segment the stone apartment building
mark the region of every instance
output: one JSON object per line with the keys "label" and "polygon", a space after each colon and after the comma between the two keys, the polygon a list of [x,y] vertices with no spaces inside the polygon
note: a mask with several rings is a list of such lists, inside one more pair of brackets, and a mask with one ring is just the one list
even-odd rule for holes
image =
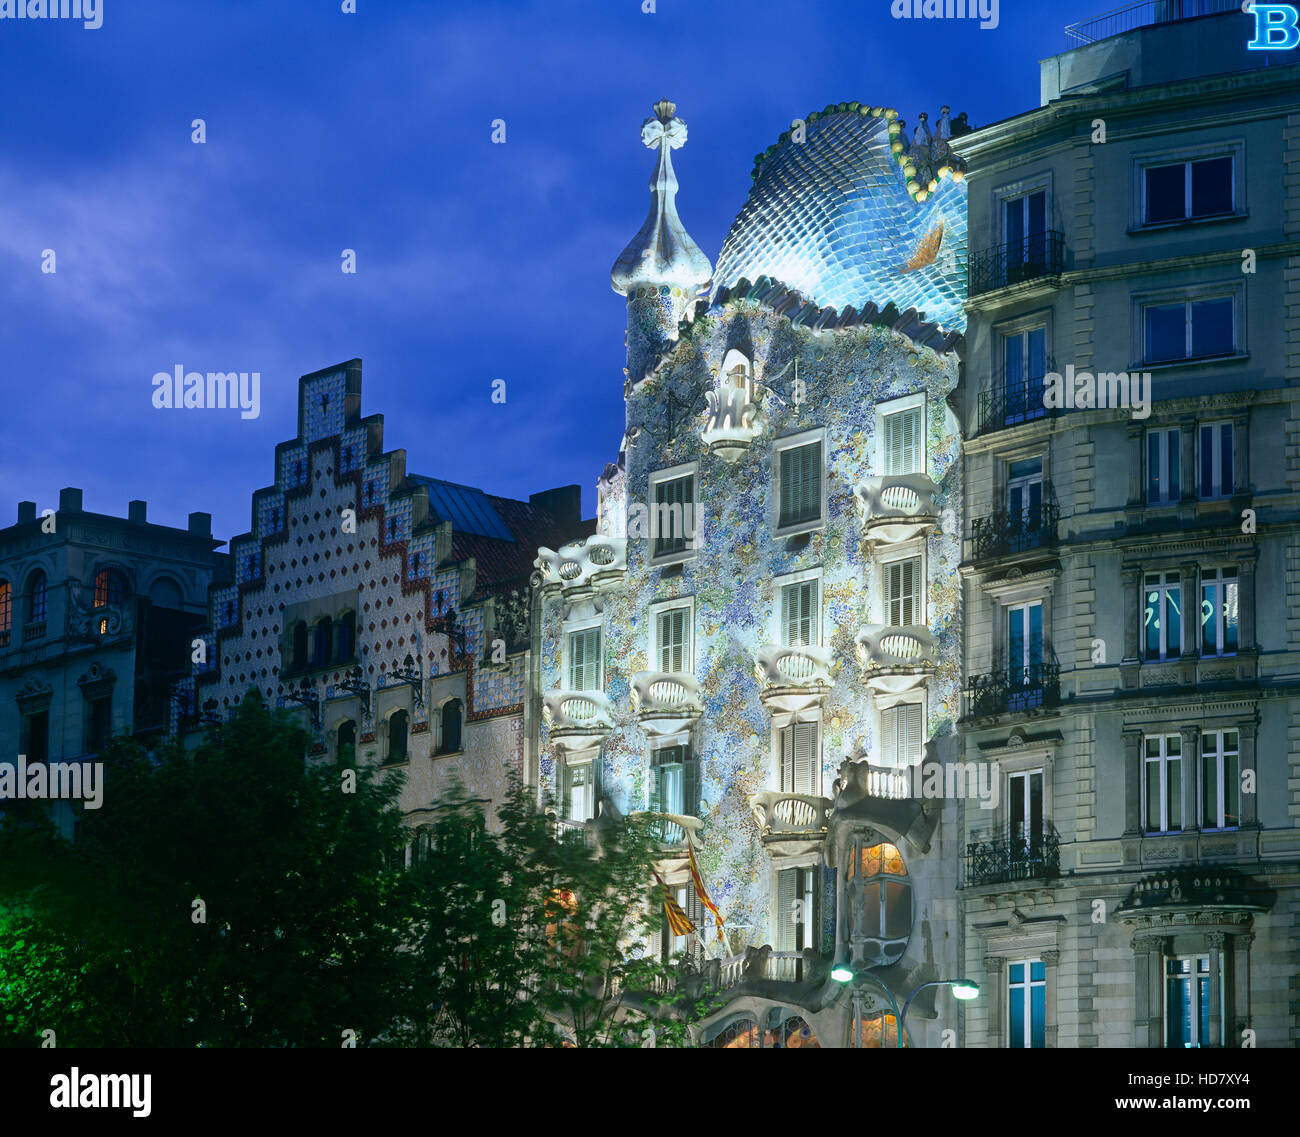
{"label": "stone apartment building", "polygon": [[405,774],[400,807],[413,832],[406,861],[422,854],[422,826],[455,781],[486,801],[500,802],[510,767],[535,782],[535,757],[528,752],[534,596],[528,582],[538,546],[565,542],[591,528],[581,522],[579,487],[554,488],[519,502],[441,479],[408,473],[405,450],[384,450],[384,416],[361,414],[361,360],[353,360],[300,378],[298,435],[276,447],[274,484],[253,493],[251,529],[231,540],[232,580],[211,592],[206,666],[193,678],[183,729],[196,730],[204,717],[229,715],[250,688],[257,689],[268,706],[294,709],[309,732],[309,759],[356,759]]}
{"label": "stone apartment building", "polygon": [[[613,817],[647,812],[660,828],[660,875],[698,930],[680,938],[665,929],[648,951],[690,954],[726,1003],[701,1025],[700,1040],[709,1047],[896,1045],[898,1010],[917,987],[958,978],[958,922],[952,865],[960,853],[954,805],[922,798],[910,775],[926,754],[955,756],[959,699],[959,431],[948,402],[959,382],[966,190],[948,147],[948,112],[908,133],[895,110],[845,102],[806,116],[806,136],[784,135],[755,168],[754,187],[723,245],[715,271],[680,222],[671,152],[686,142],[686,126],[665,99],[643,126],[642,141],[657,154],[648,220],[613,267],[613,287],[627,300],[626,435],[600,479],[597,533],[539,556],[541,787],[574,840],[589,841]],[[951,995],[927,986],[905,1021],[905,1045],[938,1046],[956,1021]],[[723,942],[690,884],[688,845],[727,924]],[[831,978],[832,966],[854,973],[852,983]]]}
{"label": "stone apartment building", "polygon": [[[988,996],[965,1006],[963,1046],[1030,1047],[1294,1046],[1300,1039],[1300,887],[1300,207],[1300,66],[1246,48],[1254,22],[1235,5],[1217,14],[1151,23],[1154,7],[1070,28],[1080,45],[1041,64],[1041,107],[953,140],[968,167],[970,260],[966,367],[961,401],[965,542],[962,563],[964,704],[959,728],[967,761],[991,764],[1003,786],[994,819],[966,808],[961,900],[964,971]],[[1098,399],[1059,405],[1051,376],[1098,377]],[[1150,375],[1149,407],[1136,386],[1100,377]]]}
{"label": "stone apartment building", "polygon": [[[17,523],[0,530],[0,762],[13,763],[20,754],[30,763],[93,762],[112,734],[128,732],[147,740],[169,730],[172,686],[188,673],[191,640],[205,624],[208,584],[225,570],[208,513],[190,513],[186,530],[149,522],[146,501],[131,501],[125,518],[85,510],[80,488],[61,489],[57,509],[38,510],[36,502],[19,502]],[[79,807],[61,799],[50,803],[55,821],[66,835],[72,835]]]}

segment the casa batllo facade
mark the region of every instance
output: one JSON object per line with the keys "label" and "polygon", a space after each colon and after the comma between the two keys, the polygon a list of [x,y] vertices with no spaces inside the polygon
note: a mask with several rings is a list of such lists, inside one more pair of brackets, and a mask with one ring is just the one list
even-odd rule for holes
{"label": "casa batllo facade", "polygon": [[[648,221],[613,267],[614,290],[627,297],[626,431],[617,460],[600,477],[597,533],[540,555],[541,790],[575,840],[590,840],[610,818],[645,811],[658,818],[662,877],[696,925],[700,938],[663,934],[648,951],[691,954],[728,1003],[703,1024],[701,1039],[711,1046],[840,1046],[896,1043],[882,983],[899,1005],[919,983],[957,976],[954,812],[941,800],[921,800],[908,773],[927,753],[941,757],[955,744],[958,697],[959,434],[947,401],[958,385],[965,191],[946,146],[947,113],[933,136],[923,119],[909,143],[896,111],[850,103],[808,116],[804,139],[787,136],[759,162],[753,191],[726,241],[716,274],[677,216],[671,151],[685,143],[685,126],[665,100],[641,132],[657,159]],[[930,988],[907,1018],[906,1045],[940,1045],[954,1004]],[[688,842],[728,930],[723,944],[689,884]],[[837,962],[877,977],[855,995],[828,975]]]}
{"label": "casa batllo facade", "polygon": [[206,664],[193,680],[182,728],[229,714],[251,687],[271,706],[296,710],[309,733],[309,757],[356,760],[405,773],[400,807],[415,832],[407,857],[420,855],[420,826],[456,780],[489,801],[501,801],[510,768],[525,777],[532,601],[527,581],[537,546],[580,533],[578,487],[547,491],[523,503],[407,471],[405,450],[385,451],[383,416],[361,414],[361,361],[356,360],[301,377],[297,437],[276,447],[274,484],[253,494],[251,530],[231,540],[232,583],[211,592],[211,631],[206,640]]}

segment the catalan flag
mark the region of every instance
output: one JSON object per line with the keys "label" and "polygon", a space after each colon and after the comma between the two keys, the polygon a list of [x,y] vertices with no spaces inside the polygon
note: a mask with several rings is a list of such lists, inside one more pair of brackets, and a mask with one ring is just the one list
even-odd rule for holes
{"label": "catalan flag", "polygon": [[717,933],[719,941],[725,943],[723,936],[723,918],[718,909],[709,897],[705,888],[696,862],[692,845],[688,841],[687,845],[691,877],[697,895],[703,906],[713,914],[717,923]]}
{"label": "catalan flag", "polygon": [[685,936],[695,931],[695,927],[686,914],[678,904],[658,873],[653,872],[655,879],[665,890],[665,910],[669,926],[674,935],[680,937]]}

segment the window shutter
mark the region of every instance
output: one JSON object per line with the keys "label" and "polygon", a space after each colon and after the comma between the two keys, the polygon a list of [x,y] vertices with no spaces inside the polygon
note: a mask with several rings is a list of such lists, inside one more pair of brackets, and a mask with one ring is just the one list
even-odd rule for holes
{"label": "window shutter", "polygon": [[603,785],[603,760],[599,754],[591,761],[590,772],[590,779],[591,787],[589,793],[589,820],[595,819],[599,812],[598,803],[602,795]]}
{"label": "window shutter", "polygon": [[895,768],[898,764],[898,743],[899,729],[898,725],[899,707],[892,707],[882,710],[881,715],[881,757],[882,765]]}
{"label": "window shutter", "polygon": [[783,526],[792,523],[796,508],[797,496],[796,478],[797,472],[796,451],[787,448],[780,453],[780,515],[779,524]]}
{"label": "window shutter", "polygon": [[648,801],[647,808],[649,812],[656,813],[663,812],[660,799],[659,774],[658,767],[652,762],[648,774]]}
{"label": "window shutter", "polygon": [[794,782],[794,726],[788,726],[781,731],[781,757],[780,790],[784,793],[792,793]]}
{"label": "window shutter", "polygon": [[571,817],[571,772],[566,762],[557,767],[557,779],[559,794],[559,815],[563,818]]}
{"label": "window shutter", "polygon": [[779,870],[778,878],[776,922],[776,951],[795,951],[796,927],[792,920],[794,902],[797,898],[796,893],[796,869]]}
{"label": "window shutter", "polygon": [[794,784],[793,793],[813,794],[813,784],[814,760],[816,752],[816,732],[817,728],[815,723],[800,723],[794,725],[793,734],[794,764],[793,774]]}
{"label": "window shutter", "polygon": [[920,760],[923,748],[922,727],[922,704],[909,704],[899,708],[902,712],[902,737],[901,741],[902,765],[914,764]]}
{"label": "window shutter", "polygon": [[694,757],[683,760],[683,814],[687,816],[699,817],[699,798],[700,764],[698,759]]}

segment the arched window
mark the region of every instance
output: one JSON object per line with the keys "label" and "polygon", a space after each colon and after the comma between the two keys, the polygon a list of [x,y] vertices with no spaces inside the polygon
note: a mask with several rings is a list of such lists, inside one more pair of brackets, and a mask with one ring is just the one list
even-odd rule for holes
{"label": "arched window", "polygon": [[388,756],[386,761],[390,764],[405,762],[408,756],[408,740],[409,714],[404,710],[398,710],[389,717]]}
{"label": "arched window", "polygon": [[356,612],[348,611],[340,620],[338,632],[338,662],[346,662],[352,660],[355,652],[356,632]]}
{"label": "arched window", "polygon": [[305,623],[299,622],[294,628],[293,632],[292,655],[292,668],[297,669],[305,668],[307,661],[307,647],[308,637]]}
{"label": "arched window", "polygon": [[124,602],[126,595],[125,579],[119,570],[108,568],[97,571],[94,580],[94,608],[117,605]]}
{"label": "arched window", "polygon": [[356,732],[356,723],[351,720],[346,720],[339,725],[337,733],[336,754],[340,761],[349,762],[355,758]]}
{"label": "arched window", "polygon": [[853,958],[869,966],[890,965],[902,957],[909,939],[913,920],[912,885],[898,847],[888,843],[868,844],[860,839],[855,842],[847,870],[846,890],[849,907],[849,931]]}
{"label": "arched window", "polygon": [[705,1048],[760,1048],[760,1039],[757,1022],[752,1019],[741,1018],[732,1022],[703,1044]]}
{"label": "arched window", "polygon": [[177,610],[183,609],[183,601],[182,592],[178,584],[170,578],[164,577],[155,580],[150,589],[150,599],[153,606]]}
{"label": "arched window", "polygon": [[769,1048],[821,1048],[820,1043],[808,1022],[801,1015],[791,1014],[780,1021],[777,1026],[768,1032]]}
{"label": "arched window", "polygon": [[330,617],[326,616],[317,623],[314,630],[313,654],[312,661],[314,667],[324,667],[330,664],[332,657],[333,623]]}
{"label": "arched window", "polygon": [[442,707],[441,722],[441,738],[438,753],[452,753],[462,750],[461,730],[462,724],[462,703],[457,699],[451,699]]}
{"label": "arched window", "polygon": [[43,570],[38,569],[29,576],[28,585],[28,605],[27,618],[28,622],[38,622],[45,621],[47,616],[47,576]]}
{"label": "arched window", "polygon": [[10,636],[12,592],[10,583],[0,579],[0,646],[7,646]]}
{"label": "arched window", "polygon": [[[898,1048],[898,1022],[892,1012],[879,1013],[864,1015],[861,1020],[858,1044],[859,1048]],[[908,1047],[905,1035],[903,1042],[904,1047]]]}

